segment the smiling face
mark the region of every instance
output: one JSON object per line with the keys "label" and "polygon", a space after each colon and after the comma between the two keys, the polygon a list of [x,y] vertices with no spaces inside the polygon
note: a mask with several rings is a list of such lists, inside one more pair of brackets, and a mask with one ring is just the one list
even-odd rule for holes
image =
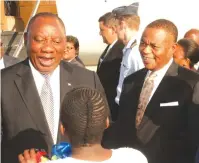
{"label": "smiling face", "polygon": [[153,28],[146,28],[142,36],[139,48],[144,64],[146,68],[153,71],[161,69],[165,65],[166,65],[173,56],[173,51],[174,53],[176,45],[174,41],[174,40],[170,34],[163,29]]}
{"label": "smiling face", "polygon": [[64,54],[64,52],[66,45],[65,32],[63,27],[57,19],[52,17],[38,17],[32,24],[29,29],[29,31],[27,35],[25,35],[26,45],[29,57],[30,57],[31,62],[35,68],[36,69],[40,72],[46,74],[48,74],[54,71],[54,70],[59,64]]}
{"label": "smiling face", "polygon": [[77,52],[74,46],[74,43],[70,42],[67,42],[66,44],[66,48],[65,53],[63,57],[63,59],[69,61],[73,59],[77,56],[78,52],[78,50]]}

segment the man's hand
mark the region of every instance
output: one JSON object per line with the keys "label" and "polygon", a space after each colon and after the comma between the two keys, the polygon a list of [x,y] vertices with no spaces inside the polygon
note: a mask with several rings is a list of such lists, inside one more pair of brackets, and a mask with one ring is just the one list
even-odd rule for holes
{"label": "man's hand", "polygon": [[36,157],[36,153],[34,149],[30,149],[32,150],[25,150],[23,154],[21,154],[18,156],[19,162],[20,163],[37,163]]}

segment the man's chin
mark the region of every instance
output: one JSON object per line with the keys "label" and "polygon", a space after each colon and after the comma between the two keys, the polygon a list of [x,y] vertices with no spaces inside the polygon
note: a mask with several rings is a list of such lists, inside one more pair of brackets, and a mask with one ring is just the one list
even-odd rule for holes
{"label": "man's chin", "polygon": [[153,70],[155,69],[153,65],[147,64],[145,64],[145,68],[152,71]]}
{"label": "man's chin", "polygon": [[37,69],[40,73],[45,74],[49,74],[53,72],[56,68],[55,66],[50,66],[46,67],[45,65],[45,67],[40,65],[40,67],[39,65]]}

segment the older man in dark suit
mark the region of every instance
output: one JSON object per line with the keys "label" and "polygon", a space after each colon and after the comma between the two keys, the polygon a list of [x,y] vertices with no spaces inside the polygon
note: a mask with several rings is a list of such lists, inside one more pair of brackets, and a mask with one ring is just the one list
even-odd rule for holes
{"label": "older man in dark suit", "polygon": [[109,105],[111,113],[112,120],[115,121],[117,118],[118,110],[118,106],[115,102],[116,93],[116,89],[118,84],[120,71],[120,67],[123,55],[122,51],[124,47],[124,44],[120,41],[117,40],[116,25],[116,20],[114,14],[110,12],[108,12],[99,18],[99,22],[100,34],[103,38],[103,42],[107,44],[106,48],[100,57],[99,60],[97,67],[97,73],[104,88]]}
{"label": "older man in dark suit", "polygon": [[105,145],[113,146],[131,146],[140,150],[144,153],[150,163],[190,163],[194,162],[197,147],[199,143],[199,75],[191,71],[177,65],[173,61],[172,56],[176,47],[177,34],[178,32],[176,26],[171,22],[164,19],[160,19],[149,24],[144,31],[141,40],[139,48],[141,54],[146,68],[143,69],[131,75],[125,79],[121,99],[119,117],[118,121],[106,132],[112,135]]}
{"label": "older man in dark suit", "polygon": [[60,105],[61,105],[65,95],[69,90],[77,86],[83,85],[102,90],[103,91],[100,81],[95,73],[85,69],[72,65],[72,64],[61,61],[66,46],[65,29],[64,25],[61,19],[55,15],[50,13],[40,13],[33,17],[30,22],[25,37],[26,46],[29,58],[24,61],[6,69],[2,70],[2,76],[1,103],[3,136],[2,137],[2,162],[9,163],[13,163],[17,162],[17,155],[27,148],[38,148],[34,142],[35,139],[31,137],[30,132],[25,132],[32,130],[46,141],[50,153],[52,145],[64,140],[60,135],[59,128],[58,129],[59,123]]}

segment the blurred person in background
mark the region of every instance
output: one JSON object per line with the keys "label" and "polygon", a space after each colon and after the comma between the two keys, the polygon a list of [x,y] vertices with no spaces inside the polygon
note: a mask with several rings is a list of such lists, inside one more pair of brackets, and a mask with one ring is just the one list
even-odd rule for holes
{"label": "blurred person in background", "polygon": [[0,69],[4,69],[5,68],[13,65],[21,61],[16,58],[8,55],[6,55],[4,54],[4,50],[3,43],[0,37]]}
{"label": "blurred person in background", "polygon": [[125,46],[123,50],[123,56],[120,69],[120,75],[118,84],[117,89],[117,95],[115,99],[115,101],[119,106],[120,97],[122,90],[123,82],[126,77],[130,75],[143,68],[144,68],[144,66],[140,53],[138,49],[138,45],[137,34],[139,29],[140,23],[140,18],[138,14],[138,11],[139,3],[136,2],[128,6],[122,6],[115,9],[111,12],[114,14],[117,21],[117,31],[118,39],[122,41]]}
{"label": "blurred person in background", "polygon": [[73,36],[69,35],[70,36],[66,36],[66,48],[65,53],[63,57],[64,60],[71,63],[81,67],[85,67],[84,63],[83,63],[79,57],[79,42],[77,38]]}
{"label": "blurred person in background", "polygon": [[199,61],[199,46],[194,40],[190,39],[187,39],[183,38],[185,39],[180,39],[177,43],[177,47],[175,52],[173,56],[174,57],[174,61],[178,64],[182,66],[192,70],[196,71],[199,69],[196,66],[196,65]]}
{"label": "blurred person in background", "polygon": [[103,42],[108,45],[107,46],[101,55],[98,62],[97,69],[97,73],[102,84],[104,88],[108,102],[111,114],[112,121],[115,121],[117,117],[118,113],[118,106],[115,102],[116,93],[116,89],[118,84],[120,71],[120,67],[122,59],[123,53],[122,51],[124,47],[124,45],[121,41],[117,39],[116,26],[116,20],[114,14],[110,12],[108,12],[101,16],[98,21],[99,22],[100,34],[103,39]]}
{"label": "blurred person in background", "polygon": [[191,29],[185,33],[184,38],[188,39],[192,39],[193,40],[199,45],[199,30],[197,29]]}

